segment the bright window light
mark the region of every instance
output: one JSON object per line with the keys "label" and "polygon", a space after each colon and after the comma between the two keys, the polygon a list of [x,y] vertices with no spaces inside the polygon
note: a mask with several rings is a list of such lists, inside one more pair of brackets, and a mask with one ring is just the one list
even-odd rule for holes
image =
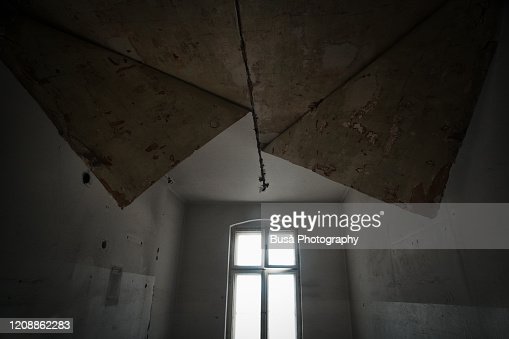
{"label": "bright window light", "polygon": [[[291,248],[285,248],[281,249],[277,248],[271,249],[273,248],[268,248],[268,262],[269,266],[292,266],[296,264],[295,257],[295,249],[294,245],[290,244],[285,244],[285,246],[291,246]],[[278,236],[282,237],[287,236],[292,236],[293,234],[289,232],[279,232]]]}
{"label": "bright window light", "polygon": [[233,339],[259,339],[261,335],[260,320],[261,322],[261,274],[236,274],[235,279],[234,291],[233,324]]}
{"label": "bright window light", "polygon": [[261,232],[238,232],[236,234],[235,245],[236,243],[235,250],[234,262],[236,266],[262,266],[262,239]]}
{"label": "bright window light", "polygon": [[[225,339],[298,339],[301,332],[300,312],[299,253],[296,244],[289,248],[269,249],[269,233],[258,227],[241,227],[232,230],[230,242],[230,258],[228,286],[227,319]],[[284,230],[289,236],[294,233]]]}
{"label": "bright window light", "polygon": [[294,274],[268,274],[268,339],[296,339],[297,321],[296,303],[295,276]]}

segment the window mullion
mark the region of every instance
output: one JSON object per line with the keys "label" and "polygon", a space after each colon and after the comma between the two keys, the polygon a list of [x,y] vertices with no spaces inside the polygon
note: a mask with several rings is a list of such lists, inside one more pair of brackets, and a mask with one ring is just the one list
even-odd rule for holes
{"label": "window mullion", "polygon": [[268,302],[267,283],[268,278],[267,276],[267,272],[266,268],[268,264],[268,253],[267,238],[267,234],[265,230],[262,230],[262,241],[264,259],[263,257],[262,281],[262,311],[261,320],[262,318],[261,324],[262,328],[261,329],[261,339],[267,339],[267,306]]}
{"label": "window mullion", "polygon": [[267,273],[264,269],[262,272],[262,304],[261,325],[261,338],[263,339],[267,339],[267,305],[268,301],[267,296]]}

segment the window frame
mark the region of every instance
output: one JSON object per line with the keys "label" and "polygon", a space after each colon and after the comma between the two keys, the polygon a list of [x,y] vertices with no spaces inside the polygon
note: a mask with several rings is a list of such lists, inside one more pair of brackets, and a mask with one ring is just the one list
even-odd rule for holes
{"label": "window frame", "polygon": [[[261,304],[260,339],[268,339],[268,274],[293,274],[295,278],[296,325],[296,339],[302,339],[301,281],[300,278],[300,249],[297,242],[295,242],[295,261],[294,265],[269,265],[268,260],[268,251],[269,231],[260,225],[247,225],[243,224],[230,227],[228,254],[227,298],[226,303],[225,339],[232,339],[233,313],[235,282],[235,278],[236,274],[261,274]],[[237,266],[234,262],[236,246],[236,234],[240,232],[261,232],[262,242],[263,247],[261,265],[259,266]],[[292,233],[296,236],[296,232],[290,231]],[[286,229],[285,232],[290,232]]]}

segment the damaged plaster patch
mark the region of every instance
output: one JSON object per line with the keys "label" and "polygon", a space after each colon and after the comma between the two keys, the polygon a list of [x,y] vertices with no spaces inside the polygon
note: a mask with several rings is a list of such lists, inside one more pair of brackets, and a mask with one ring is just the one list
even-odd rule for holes
{"label": "damaged plaster patch", "polygon": [[384,153],[385,155],[389,154],[394,144],[397,140],[399,138],[400,132],[399,124],[401,120],[402,119],[397,116],[396,115],[393,119],[393,123],[389,131],[389,137],[387,141],[384,146]]}
{"label": "damaged plaster patch", "polygon": [[375,145],[379,136],[375,131],[369,129],[366,125],[361,122],[365,118],[369,119],[369,114],[376,109],[380,94],[380,90],[375,77],[368,73],[360,77],[347,92],[344,97],[349,99],[344,101],[344,105],[347,111],[351,112],[348,121],[344,121],[341,125],[346,128],[352,129],[353,130],[364,137],[368,143]]}
{"label": "damaged plaster patch", "polygon": [[361,124],[357,122],[352,125],[352,128],[358,132],[358,133],[363,134],[365,130],[365,127]]}
{"label": "damaged plaster patch", "polygon": [[368,134],[367,132],[366,137],[369,143],[371,144],[375,144],[378,138],[378,135],[374,132],[372,131],[368,131]]}
{"label": "damaged plaster patch", "polygon": [[329,165],[317,164],[311,169],[315,172],[323,176],[328,177],[334,172],[336,171],[336,167]]}
{"label": "damaged plaster patch", "polygon": [[376,107],[377,101],[375,100],[370,100],[360,108],[354,111],[350,116],[349,120],[345,121],[341,124],[343,127],[351,129],[363,136],[369,143],[373,145],[377,142],[378,138],[378,134],[373,131],[368,129],[365,125],[360,122],[364,117]]}
{"label": "damaged plaster patch", "polygon": [[411,193],[410,202],[413,203],[421,203],[425,202],[430,203],[436,203],[440,202],[443,194],[444,189],[448,181],[449,173],[452,163],[447,164],[443,165],[433,178],[427,190],[425,188],[422,182],[418,184],[412,189]]}
{"label": "damaged plaster patch", "polygon": [[[454,161],[468,124],[493,50],[487,47],[496,37],[497,18],[495,14],[499,6],[494,4],[486,8],[487,21],[477,22],[471,4],[460,1],[446,2],[405,34],[361,71],[350,78],[346,83],[324,98],[311,114],[307,113],[290,128],[269,144],[266,148],[275,150],[272,154],[304,167],[326,173],[315,165],[325,164],[337,167],[337,171],[329,173],[329,179],[386,202],[440,202],[450,168],[443,165]],[[327,121],[330,125],[324,134],[316,130],[316,121]],[[296,151],[281,153],[281,146],[290,143]],[[464,83],[473,82],[467,86],[468,92],[464,91]],[[363,165],[369,164],[369,176]],[[455,17],[454,24],[449,20]]]}

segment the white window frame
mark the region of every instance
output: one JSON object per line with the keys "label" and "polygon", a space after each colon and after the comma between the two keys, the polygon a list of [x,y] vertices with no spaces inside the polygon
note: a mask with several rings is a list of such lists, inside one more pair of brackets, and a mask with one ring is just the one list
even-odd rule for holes
{"label": "white window frame", "polygon": [[[235,274],[239,273],[246,274],[261,274],[261,320],[260,324],[261,328],[261,335],[260,339],[267,339],[268,335],[268,326],[267,311],[268,299],[267,286],[269,274],[291,274],[295,275],[295,281],[296,323],[296,339],[302,339],[302,333],[301,293],[300,272],[300,250],[298,244],[295,242],[295,261],[294,265],[269,265],[268,260],[268,231],[260,226],[239,225],[230,228],[229,243],[228,280],[227,291],[227,300],[225,330],[225,339],[232,339],[233,316],[232,311],[234,300],[233,292],[235,289]],[[254,232],[261,233],[263,245],[262,258],[262,266],[234,266],[235,244],[236,234],[240,232]]]}

